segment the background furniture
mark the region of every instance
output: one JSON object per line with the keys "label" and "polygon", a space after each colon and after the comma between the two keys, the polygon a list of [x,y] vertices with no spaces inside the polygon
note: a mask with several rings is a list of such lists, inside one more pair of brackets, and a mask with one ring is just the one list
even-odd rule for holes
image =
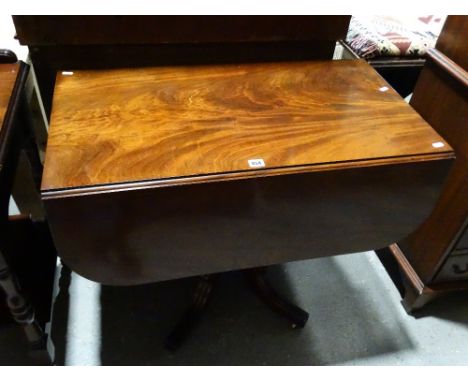
{"label": "background furniture", "polygon": [[419,75],[424,65],[426,54],[429,49],[434,47],[445,19],[441,16],[353,16],[351,20],[349,30],[345,39],[340,42],[345,48],[343,53],[345,58],[363,58],[381,74],[403,98],[409,95],[413,90]]}
{"label": "background furniture", "polygon": [[[22,150],[26,152],[35,183],[36,193],[40,183],[42,167],[37,151],[25,97],[25,87],[29,67],[21,62],[16,62],[15,54],[9,53],[1,56],[5,63],[0,64],[0,116],[1,120],[0,141],[0,222],[1,226],[0,241],[0,287],[6,295],[7,306],[13,319],[22,326],[31,345],[32,355],[38,363],[50,364],[50,357],[47,348],[47,337],[45,333],[45,325],[50,319],[50,312],[53,278],[55,266],[55,254],[46,225],[33,223],[28,215],[9,217],[8,209]],[[35,305],[39,306],[38,315],[33,307]],[[0,311],[5,311],[3,302],[0,306]],[[50,251],[43,251],[47,245]]]}
{"label": "background furniture", "polygon": [[[413,234],[389,248],[393,257],[397,260],[403,279],[403,284],[400,289],[404,297],[404,305],[408,311],[416,310],[433,298],[443,292],[468,289],[468,125],[468,107],[467,102],[468,76],[466,71],[468,67],[467,40],[468,42],[468,16],[449,16],[446,22],[435,49],[428,52],[428,58],[417,84],[410,105],[454,147],[457,158],[448,178],[443,192],[436,206],[428,219]],[[385,259],[389,255],[381,251],[381,257]],[[395,279],[397,285],[401,284],[400,280]]]}

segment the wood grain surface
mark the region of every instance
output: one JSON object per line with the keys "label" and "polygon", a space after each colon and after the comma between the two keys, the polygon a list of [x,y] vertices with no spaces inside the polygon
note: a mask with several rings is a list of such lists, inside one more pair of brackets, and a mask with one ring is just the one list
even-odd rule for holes
{"label": "wood grain surface", "polygon": [[[265,170],[298,166],[313,166],[326,163],[344,163],[390,158],[396,163],[409,160],[403,158],[452,153],[449,145],[391,89],[381,91],[387,84],[368,64],[358,61],[307,62],[180,67],[166,67],[96,71],[76,71],[71,75],[58,73],[53,105],[42,190],[49,190],[157,179],[180,178],[211,174],[234,174],[250,170],[248,160],[262,158],[265,163]],[[444,147],[434,148],[433,142],[442,142]]]}
{"label": "wood grain surface", "polygon": [[8,106],[14,85],[17,77],[18,69],[19,68],[18,64],[1,64],[0,67],[0,129],[3,124],[4,119]]}

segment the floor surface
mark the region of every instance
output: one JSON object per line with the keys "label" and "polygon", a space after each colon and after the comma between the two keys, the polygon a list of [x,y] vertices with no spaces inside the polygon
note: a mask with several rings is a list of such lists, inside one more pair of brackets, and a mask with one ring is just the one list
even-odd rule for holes
{"label": "floor surface", "polygon": [[[270,268],[268,276],[278,290],[310,313],[309,321],[304,329],[292,329],[288,322],[274,314],[254,296],[239,273],[227,273],[220,276],[208,310],[201,323],[183,347],[174,354],[164,349],[164,339],[189,303],[195,279],[186,279],[133,287],[103,287],[62,269],[60,280],[60,289],[55,304],[52,336],[56,353],[56,365],[67,365],[468,365],[468,293],[461,293],[448,296],[427,306],[417,318],[407,315],[401,305],[398,293],[374,252],[320,259],[296,262]],[[28,364],[21,332],[11,327],[0,329],[0,344],[11,343],[11,347],[0,347],[0,364]]]}

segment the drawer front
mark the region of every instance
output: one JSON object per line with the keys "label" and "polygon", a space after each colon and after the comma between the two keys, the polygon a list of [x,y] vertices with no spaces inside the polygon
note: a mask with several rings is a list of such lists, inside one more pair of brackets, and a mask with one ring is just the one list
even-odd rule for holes
{"label": "drawer front", "polygon": [[466,228],[458,241],[455,247],[457,249],[468,249],[468,228]]}
{"label": "drawer front", "polygon": [[435,281],[443,281],[464,280],[468,280],[468,252],[467,254],[455,256],[449,256],[438,275]]}

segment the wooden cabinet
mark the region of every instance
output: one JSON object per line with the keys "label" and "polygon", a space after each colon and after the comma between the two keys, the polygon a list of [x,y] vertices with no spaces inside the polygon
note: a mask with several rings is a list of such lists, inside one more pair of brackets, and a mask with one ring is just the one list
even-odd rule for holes
{"label": "wooden cabinet", "polygon": [[431,50],[415,89],[411,104],[418,113],[454,147],[457,157],[437,204],[427,220],[411,235],[390,248],[400,265],[406,284],[405,306],[409,310],[420,308],[433,297],[444,291],[468,289],[468,284],[465,269],[468,246],[468,236],[467,232],[468,218],[468,108],[467,100],[468,94],[468,58],[466,41],[468,41],[468,16],[449,16],[440,37],[435,50]]}
{"label": "wooden cabinet", "polygon": [[449,281],[464,280],[468,280],[468,252],[464,255],[450,255],[445,262],[438,274],[436,278],[436,282]]}
{"label": "wooden cabinet", "polygon": [[[460,238],[456,244],[455,246],[455,250],[464,250],[468,251],[468,229],[466,228],[465,228],[462,233]],[[468,220],[465,222],[468,223]],[[467,225],[466,223],[465,226]]]}

